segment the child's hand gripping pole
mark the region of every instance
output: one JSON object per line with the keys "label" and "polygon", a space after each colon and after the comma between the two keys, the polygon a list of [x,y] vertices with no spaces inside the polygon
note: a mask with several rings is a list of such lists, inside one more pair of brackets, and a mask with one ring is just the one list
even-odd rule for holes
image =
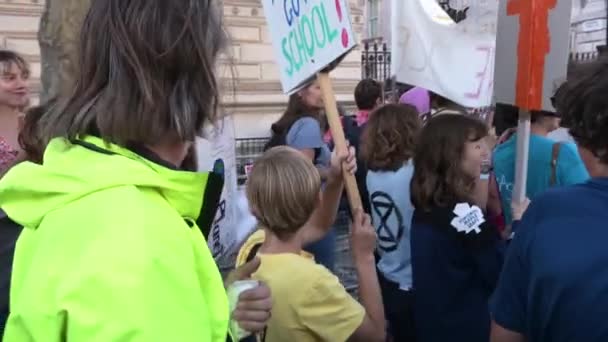
{"label": "child's hand gripping pole", "polygon": [[[329,124],[335,147],[339,151],[348,149],[342,125],[340,120],[333,88],[328,72],[320,72],[317,77],[322,93],[327,119]],[[353,213],[362,208],[362,203],[355,177],[343,168],[343,176],[350,206]]]}

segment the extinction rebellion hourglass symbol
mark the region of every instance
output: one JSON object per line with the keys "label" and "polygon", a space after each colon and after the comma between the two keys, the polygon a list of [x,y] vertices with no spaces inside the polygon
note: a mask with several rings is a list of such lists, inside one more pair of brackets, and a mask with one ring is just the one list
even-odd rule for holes
{"label": "extinction rebellion hourglass symbol", "polygon": [[405,230],[403,216],[393,199],[387,194],[383,192],[374,192],[371,196],[371,205],[379,220],[377,227],[378,247],[381,252],[388,252],[395,251],[398,247]]}

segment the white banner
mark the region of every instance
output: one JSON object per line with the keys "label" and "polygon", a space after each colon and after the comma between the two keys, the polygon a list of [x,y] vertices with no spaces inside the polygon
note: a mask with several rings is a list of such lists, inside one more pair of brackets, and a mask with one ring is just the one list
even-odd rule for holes
{"label": "white banner", "polygon": [[224,164],[224,186],[219,205],[208,239],[208,245],[220,269],[228,269],[234,266],[234,262],[239,248],[243,241],[252,231],[255,227],[256,222],[249,212],[247,201],[243,192],[238,190],[237,183],[235,136],[234,122],[231,116],[227,116],[213,126],[209,125],[204,133],[205,139],[197,139],[197,147],[198,169],[202,171],[211,171],[216,160],[221,159]]}
{"label": "white banner", "polygon": [[465,20],[457,24],[451,19],[435,0],[392,0],[392,15],[391,19],[392,71],[397,81],[425,88],[467,107],[482,107],[492,104],[496,27],[498,0],[486,0],[472,1]]}
{"label": "white banner", "polygon": [[268,24],[268,29],[271,34],[274,52],[280,71],[281,82],[285,93],[291,93],[298,89],[300,85],[339,57],[353,48],[356,44],[352,28],[348,5],[345,0],[326,1],[320,0],[263,0],[263,5]]}

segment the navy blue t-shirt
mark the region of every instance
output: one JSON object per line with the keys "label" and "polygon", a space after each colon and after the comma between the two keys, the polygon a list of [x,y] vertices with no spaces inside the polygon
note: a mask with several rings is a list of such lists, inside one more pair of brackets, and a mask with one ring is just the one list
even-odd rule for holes
{"label": "navy blue t-shirt", "polygon": [[498,234],[498,230],[485,220],[477,230],[467,232],[458,230],[460,226],[456,220],[462,220],[466,224],[484,221],[482,211],[478,207],[474,207],[479,215],[476,220],[468,220],[469,215],[456,217],[456,211],[459,206],[436,207],[427,212],[419,209],[415,209],[411,232],[411,248],[414,300],[414,317],[416,329],[416,341],[421,342],[442,342],[446,341],[489,342],[491,317],[488,307],[489,298],[495,289],[502,266],[504,246]]}
{"label": "navy blue t-shirt", "polygon": [[494,320],[504,328],[525,335],[528,342],[563,342],[578,341],[593,342],[608,341],[608,220],[608,178],[592,180],[583,184],[551,190],[535,199],[526,213],[510,246],[499,284],[491,302],[491,310]]}

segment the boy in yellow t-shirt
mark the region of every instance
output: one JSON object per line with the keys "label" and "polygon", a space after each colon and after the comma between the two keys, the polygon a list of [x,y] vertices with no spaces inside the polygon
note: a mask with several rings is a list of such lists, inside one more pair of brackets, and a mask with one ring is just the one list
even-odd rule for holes
{"label": "boy in yellow t-shirt", "polygon": [[[359,277],[362,305],[352,298],[334,275],[321,265],[317,265],[311,255],[302,251],[302,246],[322,237],[312,218],[323,199],[320,176],[314,165],[300,152],[288,147],[277,147],[268,151],[256,162],[250,175],[247,187],[247,195],[252,212],[263,228],[250,237],[239,254],[237,263],[242,263],[257,254],[262,264],[252,278],[263,281],[270,287],[273,298],[272,314],[265,333],[260,339],[265,342],[350,341],[385,341],[385,320],[373,253],[375,246],[375,232],[370,223],[369,217],[358,210],[352,229],[352,249]],[[340,165],[341,158],[333,154],[332,165]]]}

